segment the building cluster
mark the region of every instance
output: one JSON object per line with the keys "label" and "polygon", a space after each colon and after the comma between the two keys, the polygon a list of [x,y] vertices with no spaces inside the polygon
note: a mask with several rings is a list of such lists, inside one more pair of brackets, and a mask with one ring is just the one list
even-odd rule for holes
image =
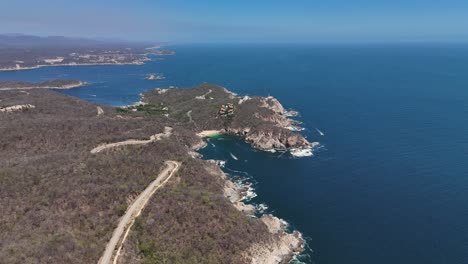
{"label": "building cluster", "polygon": [[226,103],[228,104],[221,105],[220,110],[219,108],[218,114],[225,117],[234,115],[234,105],[231,103]]}

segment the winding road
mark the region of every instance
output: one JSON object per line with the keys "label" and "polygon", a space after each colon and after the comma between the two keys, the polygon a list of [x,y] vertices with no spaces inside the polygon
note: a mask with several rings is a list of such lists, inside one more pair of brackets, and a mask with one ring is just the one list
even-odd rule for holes
{"label": "winding road", "polygon": [[166,167],[158,176],[135,200],[126,211],[125,215],[121,218],[119,223],[107,245],[105,251],[97,264],[109,264],[111,263],[116,264],[123,245],[136,219],[145,207],[147,203],[156,191],[169,181],[169,180],[180,167],[180,163],[175,161],[165,161]]}
{"label": "winding road", "polygon": [[151,136],[150,139],[146,140],[139,140],[131,139],[115,143],[104,144],[99,146],[89,151],[93,154],[99,153],[100,152],[106,149],[129,145],[142,145],[147,144],[158,141],[164,138],[168,138],[172,133],[172,128],[170,127],[165,127],[163,133],[156,134]]}

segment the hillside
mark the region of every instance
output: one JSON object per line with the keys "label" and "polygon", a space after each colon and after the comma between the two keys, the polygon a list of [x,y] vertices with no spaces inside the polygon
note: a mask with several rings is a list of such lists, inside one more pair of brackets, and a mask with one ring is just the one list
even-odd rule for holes
{"label": "hillside", "polygon": [[[166,101],[169,107],[169,115],[160,111],[150,111],[146,108],[124,111],[103,105],[98,105],[43,89],[32,89],[27,91],[0,91],[0,107],[14,110],[0,113],[0,208],[0,263],[96,263],[100,258],[120,219],[135,199],[164,169],[166,161],[174,161],[181,165],[171,179],[152,197],[131,229],[128,240],[123,246],[122,263],[249,263],[256,259],[266,259],[272,256],[287,259],[294,251],[299,250],[302,240],[298,233],[286,234],[275,218],[265,217],[261,219],[248,217],[251,212],[239,210],[240,203],[234,198],[238,193],[219,168],[211,163],[200,159],[193,152],[193,148],[200,145],[201,141],[192,125],[171,115],[185,110],[176,104]],[[145,144],[117,144],[99,151],[92,152],[96,147],[118,142],[141,142]],[[183,90],[195,94],[208,87],[202,86],[191,90]],[[218,124],[219,120],[206,121],[205,126]],[[194,120],[201,121],[194,106]],[[151,137],[161,133],[167,133],[161,137]],[[211,86],[217,90],[222,88]]]}

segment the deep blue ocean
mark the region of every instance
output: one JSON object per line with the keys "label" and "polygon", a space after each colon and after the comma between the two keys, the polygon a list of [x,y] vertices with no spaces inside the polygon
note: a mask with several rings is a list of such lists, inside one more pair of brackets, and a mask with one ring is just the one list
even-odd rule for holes
{"label": "deep blue ocean", "polygon": [[[386,45],[211,45],[175,46],[176,55],[155,60],[143,66],[48,67],[30,71],[0,72],[0,79],[40,81],[52,78],[77,79],[90,82],[90,86],[62,92],[95,102],[122,106],[138,101],[140,92],[157,87],[189,87],[205,82],[220,84],[241,95],[274,95],[286,106],[299,111],[307,137],[322,144],[313,157],[294,159],[284,155],[253,151],[247,144],[232,138],[213,140],[203,152],[205,157],[227,160],[226,171],[238,176],[246,176],[254,183],[258,196],[251,201],[268,205],[268,211],[286,220],[307,238],[312,252],[305,262],[321,264],[358,264],[431,263],[468,264],[468,45],[430,44]],[[168,79],[161,81],[144,81],[146,73],[163,73]],[[322,130],[325,136],[320,136],[316,129]]]}

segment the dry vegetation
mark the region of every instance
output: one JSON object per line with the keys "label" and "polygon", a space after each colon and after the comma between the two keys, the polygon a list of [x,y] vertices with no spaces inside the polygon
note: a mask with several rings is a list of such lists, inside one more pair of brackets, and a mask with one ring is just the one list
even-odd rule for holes
{"label": "dry vegetation", "polygon": [[[27,93],[20,91],[0,91],[0,107],[31,103],[36,108],[23,111],[0,114],[0,256],[0,263],[96,263],[103,252],[106,244],[118,222],[118,218],[124,213],[130,201],[148,185],[159,172],[165,160],[176,160],[182,163],[181,168],[169,183],[155,195],[137,222],[124,248],[124,257],[127,263],[244,263],[240,256],[252,243],[270,238],[265,225],[238,212],[222,194],[223,181],[219,176],[206,172],[204,161],[191,158],[187,153],[190,147],[200,140],[188,129],[191,125],[161,115],[159,111],[118,113],[115,108],[101,105],[105,113],[97,116],[97,105],[46,90],[31,90]],[[130,139],[146,139],[151,135],[161,132],[166,125],[175,128],[170,138],[142,146],[121,147],[93,155],[89,151],[101,143],[116,142]]]}
{"label": "dry vegetation", "polygon": [[[190,89],[182,89],[152,90],[144,93],[144,101],[150,104],[168,108],[168,112],[169,116],[185,124],[186,127],[198,132],[205,130],[223,130],[229,133],[242,137],[256,148],[261,149],[303,147],[310,145],[304,137],[285,128],[290,125],[295,124],[293,120],[287,118],[273,106],[267,104],[265,97],[252,96],[245,100],[241,97],[232,94],[222,87],[211,84],[204,84]],[[222,106],[228,106],[232,109],[232,113],[228,115],[220,113]],[[276,107],[282,108],[278,101]],[[203,97],[206,99],[197,99]]]}
{"label": "dry vegetation", "polygon": [[62,80],[59,79],[55,80],[50,80],[42,82],[36,83],[17,81],[0,81],[0,90],[26,89],[43,88],[49,88],[62,89],[73,88],[86,85],[87,83],[75,80]]}
{"label": "dry vegetation", "polygon": [[[262,97],[253,97],[249,100],[239,105],[239,97],[233,95],[222,87],[211,84],[205,84],[189,89],[169,89],[165,92],[161,92],[157,90],[152,90],[144,93],[144,101],[156,105],[168,106],[170,116],[188,125],[193,129],[197,130],[222,129],[229,127],[251,127],[253,128],[265,126],[272,126],[271,122],[262,121],[254,116],[253,113],[257,113],[263,116],[268,116],[273,114],[272,110],[265,108],[259,107]],[[226,117],[220,117],[218,113],[221,106],[229,103],[233,104],[235,115]],[[206,99],[200,100],[195,97],[207,94]],[[193,122],[189,123],[188,111],[192,111],[191,114]]]}

